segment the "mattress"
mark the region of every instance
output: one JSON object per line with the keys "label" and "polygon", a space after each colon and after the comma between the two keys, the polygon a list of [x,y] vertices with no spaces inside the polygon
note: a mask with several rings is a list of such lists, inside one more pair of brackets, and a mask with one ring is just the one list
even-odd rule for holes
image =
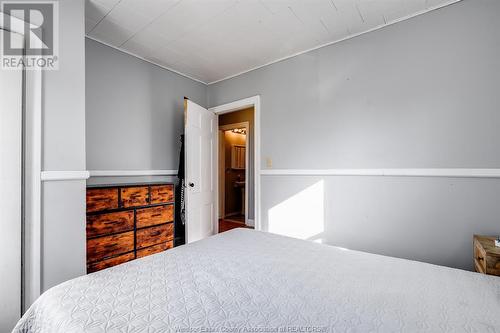
{"label": "mattress", "polygon": [[197,242],[68,281],[46,291],[29,309],[15,327],[14,332],[282,332],[500,332],[500,278],[423,263],[348,250],[246,229],[236,229]]}

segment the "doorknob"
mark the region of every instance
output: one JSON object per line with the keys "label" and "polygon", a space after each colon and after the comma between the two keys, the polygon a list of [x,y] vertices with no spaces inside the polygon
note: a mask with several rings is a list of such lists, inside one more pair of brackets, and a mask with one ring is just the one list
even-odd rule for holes
{"label": "doorknob", "polygon": [[190,187],[194,187],[195,186],[194,183],[190,182],[189,185]]}

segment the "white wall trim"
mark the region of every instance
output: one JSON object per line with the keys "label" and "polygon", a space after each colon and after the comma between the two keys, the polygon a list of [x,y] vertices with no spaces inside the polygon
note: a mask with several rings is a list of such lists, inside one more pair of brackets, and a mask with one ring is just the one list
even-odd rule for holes
{"label": "white wall trim", "polygon": [[165,169],[163,170],[89,170],[90,177],[112,177],[133,176],[176,176],[178,172],[177,170],[169,169]]}
{"label": "white wall trim", "polygon": [[[261,125],[260,120],[261,106],[260,95],[249,97],[208,109],[218,115],[232,112],[250,107],[254,107],[254,177],[254,222],[256,230],[261,230],[260,205],[261,192],[260,194],[261,182],[260,156],[261,146],[260,129]],[[216,207],[219,207],[219,198],[218,187],[217,185],[216,201],[217,199]],[[217,222],[213,229],[218,233],[218,224]],[[216,185],[219,183],[219,174],[217,173]],[[215,221],[217,221],[218,214],[215,214]],[[215,147],[219,148],[218,141]]]}
{"label": "white wall trim", "polygon": [[41,180],[44,181],[55,181],[76,180],[85,180],[89,178],[89,171],[42,171],[41,174]]}
{"label": "white wall trim", "polygon": [[255,107],[255,105],[259,104],[260,106],[260,96],[255,96],[247,98],[246,98],[214,107],[208,109],[218,115],[219,115],[236,111],[244,109],[251,107]]}
{"label": "white wall trim", "polygon": [[265,176],[377,176],[400,177],[438,177],[461,178],[500,178],[500,169],[483,169],[477,168],[473,169],[459,168],[437,168],[433,169],[419,168],[408,169],[400,168],[394,169],[268,169],[260,171],[260,175]]}

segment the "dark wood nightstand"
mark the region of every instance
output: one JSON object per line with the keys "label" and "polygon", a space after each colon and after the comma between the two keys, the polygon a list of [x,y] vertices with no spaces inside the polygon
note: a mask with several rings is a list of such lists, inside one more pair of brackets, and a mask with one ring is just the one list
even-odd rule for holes
{"label": "dark wood nightstand", "polygon": [[473,241],[474,261],[475,270],[480,273],[492,275],[500,276],[500,247],[495,246],[495,237],[490,236],[486,236],[474,235]]}

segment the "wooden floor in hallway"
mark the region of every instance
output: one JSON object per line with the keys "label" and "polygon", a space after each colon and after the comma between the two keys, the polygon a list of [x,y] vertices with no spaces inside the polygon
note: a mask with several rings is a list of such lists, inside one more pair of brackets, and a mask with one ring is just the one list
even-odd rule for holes
{"label": "wooden floor in hallway", "polygon": [[245,224],[241,222],[237,222],[225,220],[223,219],[219,219],[219,233],[220,233],[236,228],[246,228],[253,229],[253,227],[246,226]]}

